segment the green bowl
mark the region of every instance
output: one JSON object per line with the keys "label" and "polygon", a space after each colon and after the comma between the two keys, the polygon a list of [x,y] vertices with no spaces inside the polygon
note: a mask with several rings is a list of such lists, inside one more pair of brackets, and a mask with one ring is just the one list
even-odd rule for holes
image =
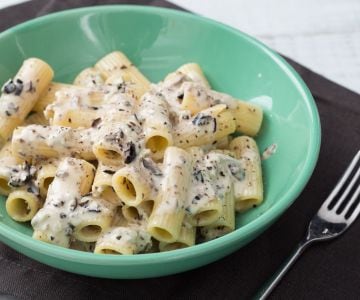
{"label": "green bowl", "polygon": [[185,62],[196,62],[200,64],[214,89],[228,93],[239,98],[260,104],[264,110],[264,123],[257,140],[261,151],[274,142],[278,147],[276,154],[263,162],[265,197],[264,204],[236,217],[237,229],[224,237],[188,248],[169,252],[128,256],[101,255],[66,249],[31,239],[32,230],[29,224],[16,223],[9,218],[5,209],[5,198],[0,200],[0,240],[16,250],[38,261],[66,271],[99,277],[116,278],[143,278],[167,275],[195,268],[207,264],[227,255],[245,245],[258,236],[286,210],[301,192],[311,175],[317,160],[320,146],[320,125],[317,109],[309,90],[296,72],[278,55],[254,39],[234,29],[199,16],[172,10],[151,7],[131,6],[102,6],[65,11],[46,16],[19,25],[0,34],[0,81],[4,82],[15,74],[24,59],[31,57],[38,57],[48,62],[55,69],[56,81],[71,82],[79,71],[93,64],[104,55],[114,50],[121,50],[155,83]]}

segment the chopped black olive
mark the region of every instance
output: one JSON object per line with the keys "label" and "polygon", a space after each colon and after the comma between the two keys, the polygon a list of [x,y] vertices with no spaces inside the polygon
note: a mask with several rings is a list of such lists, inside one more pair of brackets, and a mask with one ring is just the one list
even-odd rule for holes
{"label": "chopped black olive", "polygon": [[124,151],[125,155],[125,161],[124,159],[125,164],[128,164],[132,162],[136,157],[136,148],[134,143],[133,142],[129,142],[127,145],[127,149]]}
{"label": "chopped black olive", "polygon": [[201,199],[202,195],[196,195],[192,200],[192,204],[197,204],[200,199]]}
{"label": "chopped black olive", "polygon": [[115,237],[117,238],[115,239],[119,240],[123,237],[120,235],[119,235]]}
{"label": "chopped black olive", "polygon": [[64,213],[60,213],[60,218],[63,219],[67,217],[68,216]]}
{"label": "chopped black olive", "polygon": [[87,200],[78,204],[80,205],[78,206],[82,207],[86,206],[89,202],[89,200]]}
{"label": "chopped black olive", "polygon": [[15,95],[19,96],[21,93],[23,89],[23,81],[19,79],[17,79],[16,82],[16,86]]}
{"label": "chopped black olive", "polygon": [[26,184],[31,182],[31,181],[35,175],[36,171],[37,171],[35,167],[31,165],[26,161],[21,165],[15,166],[12,170],[12,174],[10,175],[10,179],[8,183],[10,187],[11,186],[14,187],[18,187],[26,185]]}
{"label": "chopped black olive", "polygon": [[213,117],[209,115],[205,115],[201,113],[200,113],[196,115],[196,116],[192,121],[193,124],[198,126],[202,126],[207,125],[214,119]]}
{"label": "chopped black olive", "polygon": [[98,118],[94,120],[93,121],[91,125],[91,127],[95,128],[101,123],[102,119],[100,118]]}
{"label": "chopped black olive", "polygon": [[231,173],[237,180],[242,181],[245,177],[245,171],[244,169],[232,164],[229,164],[228,166]]}
{"label": "chopped black olive", "polygon": [[103,172],[107,174],[112,175],[116,172],[112,170],[104,170]]}
{"label": "chopped black olive", "polygon": [[193,173],[193,175],[197,181],[199,181],[203,183],[204,183],[204,178],[202,173],[201,170],[197,170],[197,171]]}
{"label": "chopped black olive", "polygon": [[9,94],[14,93],[16,89],[16,85],[14,84],[13,80],[9,80],[4,86],[3,88],[3,92],[7,94]]}
{"label": "chopped black olive", "polygon": [[158,176],[162,176],[163,174],[162,172],[150,158],[143,158],[142,161],[143,166],[150,171],[153,175]]}
{"label": "chopped black olive", "polygon": [[101,211],[102,210],[98,207],[94,208],[89,208],[88,210],[89,212],[100,213]]}

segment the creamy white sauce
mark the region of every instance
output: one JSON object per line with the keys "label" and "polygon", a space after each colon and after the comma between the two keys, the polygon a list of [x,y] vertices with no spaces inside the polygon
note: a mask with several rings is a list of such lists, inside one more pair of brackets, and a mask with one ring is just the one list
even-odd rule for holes
{"label": "creamy white sauce", "polygon": [[82,195],[81,192],[82,181],[85,180],[84,165],[77,160],[70,158],[66,158],[61,162],[59,166],[52,184],[50,184],[46,200],[43,207],[37,213],[32,220],[31,223],[35,231],[45,233],[52,243],[65,247],[69,247],[71,237],[73,232],[74,226],[71,222],[72,220],[71,216],[77,207]]}
{"label": "creamy white sauce", "polygon": [[172,148],[169,152],[169,149],[165,154],[163,169],[163,180],[161,190],[162,199],[158,201],[156,208],[156,212],[159,214],[167,214],[176,212],[183,211],[185,207],[188,191],[188,186],[190,182],[191,164],[191,159],[180,154],[176,149],[177,148]]}
{"label": "creamy white sauce", "polygon": [[[181,108],[182,98],[186,92],[196,94],[201,104],[207,107],[223,104],[230,108],[236,108],[236,101],[230,96],[207,89],[198,78],[193,80],[182,74],[176,73],[167,80],[151,87],[150,91],[143,96],[140,107],[133,97],[126,95],[126,85],[121,84],[108,87],[66,90],[57,93],[55,102],[46,109],[47,113],[65,114],[68,109],[87,109],[96,111],[97,122],[89,129],[82,128],[74,129],[62,127],[28,126],[15,137],[23,146],[24,156],[36,153],[35,141],[44,140],[47,146],[57,151],[60,157],[74,155],[74,151],[79,152],[92,151],[93,145],[102,145],[104,148],[122,153],[125,158],[129,155],[129,145],[133,144],[135,153],[131,161],[125,163],[138,171],[152,191],[148,199],[155,200],[159,194],[166,195],[166,201],[157,202],[157,212],[165,215],[171,212],[185,211],[188,216],[196,214],[203,205],[216,198],[222,201],[233,185],[235,195],[241,194],[246,187],[245,172],[246,163],[227,155],[212,151],[213,145],[204,148],[205,152],[198,147],[192,159],[173,153],[161,163],[156,163],[151,159],[149,150],[145,149],[145,135],[143,125],[151,119],[168,127],[169,131],[175,127],[179,133],[183,127],[195,126],[190,112]],[[91,196],[80,197],[80,183],[77,171],[71,171],[69,158],[59,167],[55,180],[50,186],[44,207],[37,213],[32,222],[34,229],[49,233],[53,243],[67,247],[71,243],[73,228],[82,221],[89,210],[95,213],[105,213],[118,220],[114,205],[98,198],[103,190],[101,186],[94,189]],[[151,236],[145,231],[147,216],[144,222],[127,223],[128,227],[116,226],[122,222],[114,221],[113,227],[99,238],[98,244],[110,242],[127,253],[137,253],[147,251],[151,245]],[[213,134],[214,124],[210,122],[197,127],[193,134]],[[223,229],[219,228],[205,234],[210,238],[218,236]],[[92,93],[103,93],[103,99],[97,102]]]}
{"label": "creamy white sauce", "polygon": [[239,172],[243,172],[243,167],[241,162],[227,155],[215,152],[211,152],[196,160],[193,168],[187,205],[185,209],[187,214],[192,215],[197,213],[201,207],[205,206],[210,201],[216,199],[224,200],[225,196],[230,190],[232,186],[236,187],[237,186],[241,187],[243,184],[243,177],[238,175]]}
{"label": "creamy white sauce", "polygon": [[111,249],[116,251],[122,254],[136,254],[141,252],[145,252],[151,248],[152,244],[151,235],[142,228],[137,226],[133,226],[131,227],[115,227],[108,230],[104,235],[100,236],[96,244],[98,246],[105,247],[103,248],[108,249],[111,244]]}

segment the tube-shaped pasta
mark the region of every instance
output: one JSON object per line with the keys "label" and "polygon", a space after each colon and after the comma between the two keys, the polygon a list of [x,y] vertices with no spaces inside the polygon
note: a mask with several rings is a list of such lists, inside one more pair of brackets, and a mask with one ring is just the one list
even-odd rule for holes
{"label": "tube-shaped pasta", "polygon": [[92,67],[83,70],[78,74],[74,80],[73,84],[75,85],[87,87],[92,87],[102,85],[104,84],[104,79],[100,72],[96,69]]}
{"label": "tube-shaped pasta", "polygon": [[[260,204],[263,200],[263,187],[260,154],[255,141],[251,137],[245,136],[241,136],[234,139],[230,144],[230,149],[235,152],[238,160],[242,163],[243,169],[241,176],[235,176],[236,181],[234,183],[235,209],[237,211],[244,211],[252,207]],[[236,174],[238,173],[235,169],[232,173]]]}
{"label": "tube-shaped pasta", "polygon": [[218,168],[217,163],[217,159],[213,159],[212,155],[204,155],[204,151],[200,148],[196,147],[192,147],[188,150],[191,154],[193,159],[193,173],[191,185],[189,190],[188,201],[186,209],[188,219],[186,221],[194,226],[205,226],[210,224],[219,218],[222,213],[222,201],[218,196],[214,187],[215,186],[216,174]]}
{"label": "tube-shaped pasta", "polygon": [[71,216],[71,223],[75,226],[73,236],[78,240],[86,242],[95,242],[101,234],[107,230],[111,226],[115,211],[115,206],[108,202],[108,201],[90,196],[84,196],[79,202],[77,207]]}
{"label": "tube-shaped pasta", "polygon": [[71,215],[78,205],[78,200],[90,191],[91,186],[95,172],[95,168],[89,163],[81,159],[69,158],[65,158],[60,163],[53,181],[50,185],[44,206],[40,209],[31,221],[34,231],[33,238],[64,247],[69,247],[72,234],[75,227],[71,222]]}
{"label": "tube-shaped pasta", "polygon": [[[189,220],[189,223],[195,226],[205,226],[210,224],[217,220],[221,215],[222,211],[222,202],[215,196],[212,197],[212,198],[204,200],[198,202],[198,205],[194,206],[197,208],[192,212],[192,216]],[[194,199],[191,201],[196,202]]]}
{"label": "tube-shaped pasta", "polygon": [[47,106],[55,101],[56,97],[55,98],[56,92],[66,88],[73,87],[73,85],[63,83],[51,82],[48,86],[43,92],[40,96],[38,100],[32,110],[38,113],[43,113]]}
{"label": "tube-shaped pasta", "polygon": [[49,123],[48,121],[43,114],[44,113],[31,113],[26,119],[22,125],[29,125],[33,124],[40,125],[49,125]]}
{"label": "tube-shaped pasta", "polygon": [[23,162],[23,160],[18,157],[12,154],[11,143],[9,142],[5,144],[5,145],[0,151],[0,195],[5,195],[5,196],[9,195],[9,194],[11,190],[11,186],[8,184],[11,176],[11,171],[13,167]]}
{"label": "tube-shaped pasta", "polygon": [[120,169],[113,175],[112,180],[112,185],[117,195],[126,205],[131,206],[136,206],[148,199],[151,191],[147,180],[143,176],[138,167],[134,165],[130,165],[132,166],[127,166]]}
{"label": "tube-shaped pasta", "polygon": [[75,129],[80,127],[85,128],[89,128],[93,125],[91,124],[95,124],[99,118],[99,112],[93,109],[85,109],[73,108],[75,109],[70,109],[58,114],[59,113],[55,113],[53,118],[49,120],[50,124],[54,126],[63,126],[73,128]]}
{"label": "tube-shaped pasta", "polygon": [[251,136],[255,136],[259,132],[262,122],[263,116],[263,112],[261,108],[257,105],[248,102],[237,100],[236,108],[232,110],[234,116],[236,120],[236,130],[244,134]]}
{"label": "tube-shaped pasta", "polygon": [[96,172],[93,185],[92,186],[92,193],[95,197],[101,198],[114,204],[121,204],[121,200],[116,194],[114,189],[112,185],[112,178],[117,170],[117,168],[113,166],[107,166],[99,162]]}
{"label": "tube-shaped pasta", "polygon": [[37,174],[36,182],[38,187],[39,187],[40,196],[45,199],[50,185],[54,179],[55,177],[59,162],[59,161],[54,159],[50,159],[43,162],[36,168],[38,169]]}
{"label": "tube-shaped pasta", "polygon": [[32,159],[37,157],[54,158],[67,156],[78,157],[88,160],[94,160],[95,156],[92,150],[93,138],[94,129],[74,129],[65,127],[55,126],[30,125],[25,127],[19,127],[14,131],[12,139],[12,150],[13,154],[25,159]]}
{"label": "tube-shaped pasta", "polygon": [[236,130],[246,135],[255,136],[260,129],[262,123],[263,117],[263,112],[260,106],[255,104],[234,98],[229,95],[212,90],[207,92],[211,105],[222,103],[227,104],[229,108],[232,112],[235,120],[236,126]]}
{"label": "tube-shaped pasta", "polygon": [[13,80],[9,80],[2,88],[2,94],[0,98],[0,148],[5,143],[12,133],[13,130],[22,123],[34,106],[40,95],[46,88],[53,78],[53,71],[49,65],[40,59],[34,58],[28,58],[23,64],[16,75]]}
{"label": "tube-shaped pasta", "polygon": [[218,227],[212,226],[203,226],[205,227],[200,227],[199,234],[199,241],[204,242],[212,240],[225,235],[231,232],[228,227],[224,226],[216,226]]}
{"label": "tube-shaped pasta", "polygon": [[95,244],[94,242],[84,242],[76,240],[72,240],[69,248],[72,249],[85,252],[94,252]]}
{"label": "tube-shaped pasta", "polygon": [[228,190],[224,195],[219,195],[222,201],[222,212],[215,222],[211,223],[208,227],[223,228],[223,232],[229,233],[235,229],[235,220],[234,199],[234,193],[233,186],[228,185],[230,186],[229,192]]}
{"label": "tube-shaped pasta", "polygon": [[30,221],[34,216],[40,208],[42,204],[40,200],[35,194],[24,189],[19,189],[21,190],[16,190],[11,192],[8,197],[6,201],[6,210],[9,216],[16,221],[23,222]]}
{"label": "tube-shaped pasta", "polygon": [[145,136],[145,147],[151,150],[152,158],[155,160],[161,160],[163,157],[166,148],[173,144],[172,129],[172,125],[170,120],[170,116],[167,102],[164,96],[155,93],[149,92],[142,99],[140,106],[139,118],[142,123]]}
{"label": "tube-shaped pasta", "polygon": [[199,82],[205,86],[206,88],[210,88],[210,85],[203,72],[200,66],[196,63],[187,63],[178,68],[177,71],[182,73],[189,77],[189,78],[195,82]]}
{"label": "tube-shaped pasta", "polygon": [[131,118],[127,122],[106,124],[99,129],[98,137],[93,146],[93,152],[97,159],[105,165],[109,165],[120,166],[124,164],[127,164],[133,161],[137,155],[139,142],[139,138],[141,137],[142,129],[138,122],[135,118]]}
{"label": "tube-shaped pasta", "polygon": [[136,254],[141,252],[145,252],[150,249],[152,244],[151,237],[143,228],[139,227],[114,227],[104,234],[100,236],[96,244],[95,248],[94,253],[103,254],[118,254],[129,255]]}
{"label": "tube-shaped pasta", "polygon": [[180,233],[178,239],[174,242],[170,243],[160,242],[159,245],[159,250],[163,252],[164,251],[168,251],[185,248],[191,246],[195,245],[196,231],[196,227],[193,226],[187,222],[185,217],[183,224],[182,222]]}
{"label": "tube-shaped pasta", "polygon": [[93,121],[99,117],[98,109],[104,103],[105,92],[99,89],[74,86],[70,86],[72,87],[60,89],[56,94],[56,99],[52,104],[47,106],[44,112],[45,117],[48,119],[51,125],[65,126],[74,128],[83,127],[87,128],[91,127]]}
{"label": "tube-shaped pasta", "polygon": [[208,95],[208,91],[207,87],[206,87],[201,84],[193,82],[185,82],[183,85],[183,98],[181,103],[181,107],[183,110],[187,110],[191,112],[192,116],[207,108],[212,104],[209,100]]}
{"label": "tube-shaped pasta", "polygon": [[228,110],[224,104],[220,104],[202,111],[189,120],[182,120],[175,129],[173,136],[174,136],[174,143],[177,147],[186,148],[193,146],[200,146],[206,144],[210,144],[234,132],[236,127],[232,113]]}
{"label": "tube-shaped pasta", "polygon": [[187,192],[190,181],[190,175],[192,164],[192,159],[190,154],[180,148],[174,147],[168,147],[165,152],[164,160],[163,164],[164,168],[163,172],[164,174],[161,190],[158,197],[155,202],[154,206],[147,228],[148,232],[159,241],[170,243],[174,242],[178,239],[185,213],[185,205],[187,197]]}
{"label": "tube-shaped pasta", "polygon": [[126,220],[133,223],[146,221],[148,220],[151,213],[154,205],[154,201],[152,200],[148,200],[140,203],[139,205],[135,206],[130,206],[126,205],[122,206],[122,213]]}
{"label": "tube-shaped pasta", "polygon": [[148,91],[150,87],[150,83],[148,79],[137,69],[125,55],[123,52],[116,51],[107,55],[101,59],[95,64],[95,68],[99,70],[104,77],[107,78],[116,73],[122,77],[123,81],[127,83],[133,92],[135,97],[138,99],[140,99],[142,95]]}

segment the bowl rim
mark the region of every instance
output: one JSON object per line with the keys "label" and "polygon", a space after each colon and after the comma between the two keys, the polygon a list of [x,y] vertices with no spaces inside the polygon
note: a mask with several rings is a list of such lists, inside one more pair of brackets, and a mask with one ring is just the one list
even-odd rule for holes
{"label": "bowl rim", "polygon": [[269,56],[286,74],[302,96],[311,120],[310,134],[309,145],[302,173],[298,177],[287,191],[266,211],[251,222],[220,238],[186,248],[165,252],[131,255],[102,255],[64,248],[36,240],[0,222],[0,235],[3,239],[30,249],[35,252],[41,253],[53,257],[85,264],[98,265],[123,265],[141,265],[163,263],[185,257],[193,257],[215,251],[224,247],[224,243],[230,245],[236,243],[240,237],[246,237],[276,220],[296,199],[303,189],[310,178],[315,167],[319,154],[321,138],[321,131],[319,114],[314,100],[308,88],[297,72],[278,54],[259,41],[249,35],[229,26],[214,20],[187,12],[166,8],[136,5],[102,5],[98,6],[77,8],[53,13],[33,19],[9,28],[0,34],[0,39],[29,27],[45,23],[51,19],[74,14],[91,13],[102,13],[110,10],[122,12],[131,11],[162,14],[170,17],[174,16],[206,23],[212,26],[216,26],[237,36],[260,49],[264,54]]}

